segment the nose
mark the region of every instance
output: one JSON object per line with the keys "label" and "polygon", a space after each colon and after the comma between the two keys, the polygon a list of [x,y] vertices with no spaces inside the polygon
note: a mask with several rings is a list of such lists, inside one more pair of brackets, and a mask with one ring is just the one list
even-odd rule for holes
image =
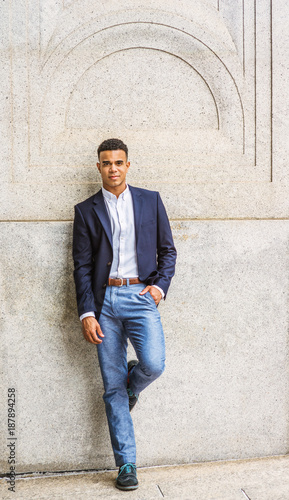
{"label": "nose", "polygon": [[111,171],[113,172],[117,171],[117,167],[115,163],[111,163],[110,168]]}

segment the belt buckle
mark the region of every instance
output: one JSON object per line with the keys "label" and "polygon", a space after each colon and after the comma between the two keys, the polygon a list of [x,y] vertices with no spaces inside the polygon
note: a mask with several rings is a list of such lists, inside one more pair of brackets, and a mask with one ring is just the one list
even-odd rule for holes
{"label": "belt buckle", "polygon": [[116,278],[120,280],[121,280],[121,284],[119,285],[115,285],[118,287],[124,286],[123,285],[123,278]]}

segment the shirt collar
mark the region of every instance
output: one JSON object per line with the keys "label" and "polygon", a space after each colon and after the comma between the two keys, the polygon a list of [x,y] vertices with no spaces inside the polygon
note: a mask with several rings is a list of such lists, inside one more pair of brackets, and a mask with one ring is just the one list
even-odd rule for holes
{"label": "shirt collar", "polygon": [[129,187],[127,184],[126,187],[124,191],[119,195],[119,198],[118,198],[112,193],[108,191],[103,187],[102,188],[102,193],[104,197],[107,201],[117,202],[118,199],[123,199],[124,201],[127,197],[129,193]]}

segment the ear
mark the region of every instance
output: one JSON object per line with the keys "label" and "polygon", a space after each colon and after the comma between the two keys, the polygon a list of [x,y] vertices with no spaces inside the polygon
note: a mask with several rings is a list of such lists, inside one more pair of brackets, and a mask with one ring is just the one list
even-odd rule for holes
{"label": "ear", "polygon": [[96,164],[99,172],[101,172],[100,167],[100,163],[97,162]]}
{"label": "ear", "polygon": [[127,170],[128,170],[130,166],[130,162],[127,162],[126,164]]}

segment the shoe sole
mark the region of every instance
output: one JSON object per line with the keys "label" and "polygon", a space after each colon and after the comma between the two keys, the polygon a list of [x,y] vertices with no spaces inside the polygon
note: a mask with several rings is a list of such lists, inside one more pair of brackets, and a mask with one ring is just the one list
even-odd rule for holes
{"label": "shoe sole", "polygon": [[117,488],[124,491],[127,490],[133,490],[138,488],[139,486],[139,484],[130,486],[123,486],[116,484],[116,488]]}

